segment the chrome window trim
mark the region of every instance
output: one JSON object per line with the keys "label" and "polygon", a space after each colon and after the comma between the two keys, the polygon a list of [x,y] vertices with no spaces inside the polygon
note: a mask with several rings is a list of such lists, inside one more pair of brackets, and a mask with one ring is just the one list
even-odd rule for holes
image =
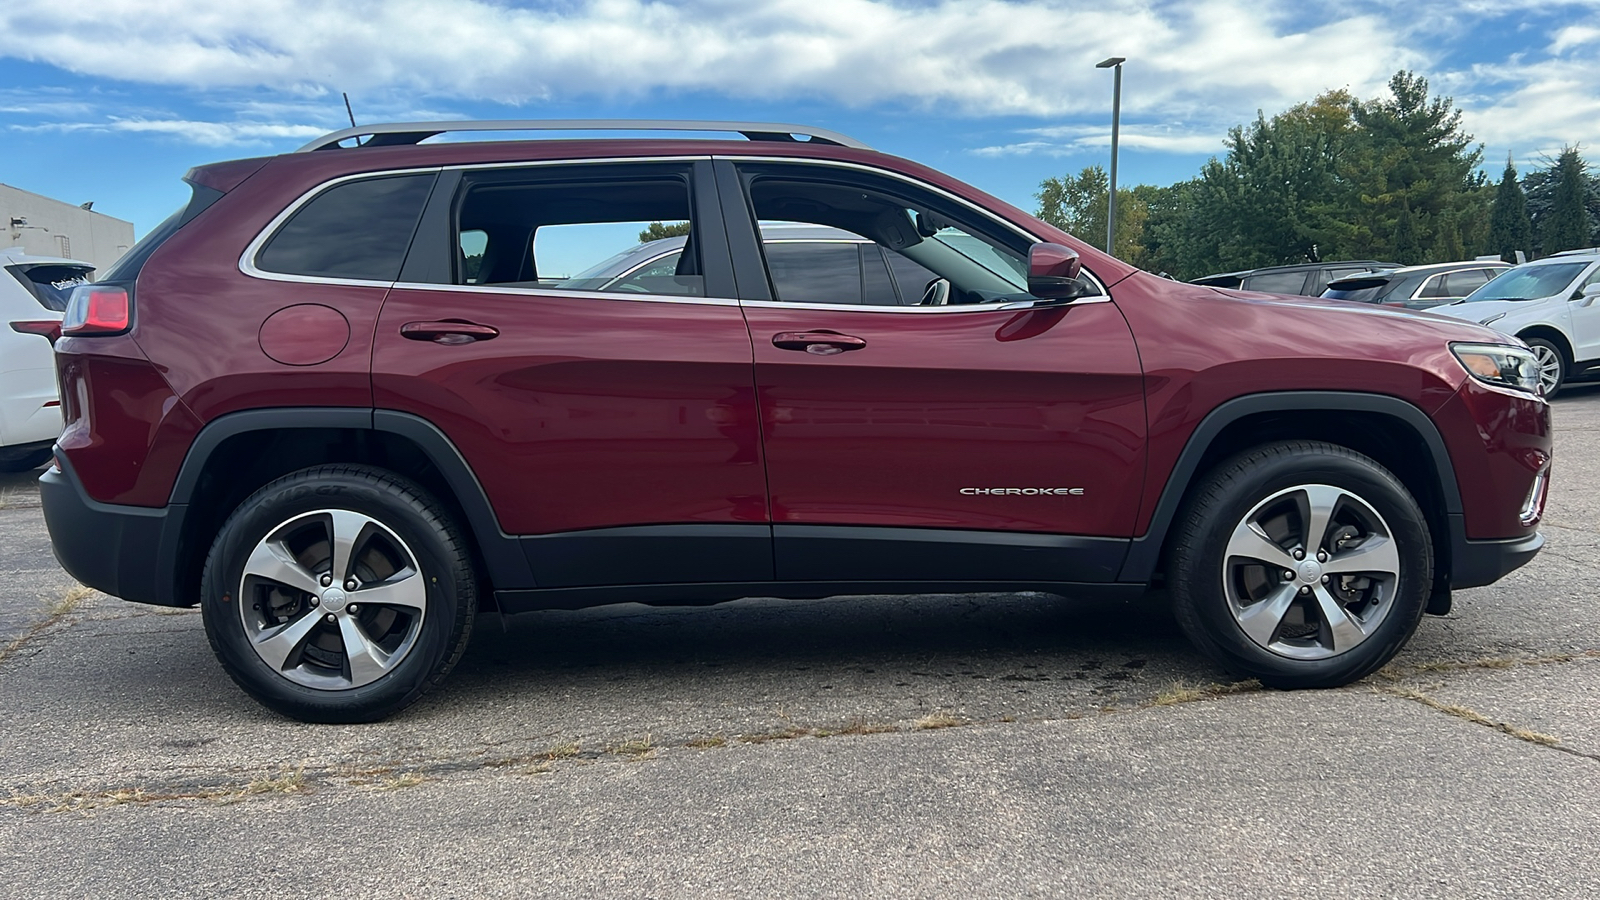
{"label": "chrome window trim", "polygon": [[1038,308],[1066,308],[1112,302],[1108,296],[1101,295],[1083,298],[1067,303],[1044,300],[998,302],[994,303],[935,306],[896,306],[857,304],[813,303],[794,301],[742,300],[739,305],[749,308],[843,311],[889,313],[932,314],[998,312],[1015,312]]}
{"label": "chrome window trim", "polygon": [[260,251],[283,224],[306,204],[325,191],[351,181],[412,174],[440,173],[444,171],[468,171],[482,169],[521,168],[564,165],[608,164],[630,162],[689,162],[710,159],[707,155],[689,156],[543,160],[519,162],[447,165],[366,171],[340,176],[318,184],[301,195],[270,221],[249,243],[241,255],[238,266],[241,273],[258,279],[283,282],[381,287],[392,287],[396,282],[343,278],[328,276],[311,276],[272,272],[261,269],[254,264]]}
{"label": "chrome window trim", "polygon": [[1437,299],[1441,301],[1459,298],[1448,297],[1436,298],[1423,298],[1422,294],[1427,288],[1430,283],[1437,279],[1442,283],[1444,276],[1450,272],[1443,271],[1427,277],[1418,285],[1409,299],[1415,300],[1424,299]]}
{"label": "chrome window trim", "polygon": [[721,306],[740,306],[740,301],[733,298],[725,298],[623,293],[545,288],[506,287],[495,285],[464,285],[429,283],[396,282],[391,287],[395,290],[419,290],[498,294],[552,298],[564,298],[571,297],[620,301],[690,304]]}

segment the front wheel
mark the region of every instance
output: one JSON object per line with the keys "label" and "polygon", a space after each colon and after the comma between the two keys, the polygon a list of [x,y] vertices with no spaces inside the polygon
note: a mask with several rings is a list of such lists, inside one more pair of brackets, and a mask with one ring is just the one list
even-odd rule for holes
{"label": "front wheel", "polygon": [[266,485],[242,503],[223,526],[210,551],[203,576],[201,606],[207,634],[218,659],[237,684],[264,705],[291,717],[314,722],[353,722],[378,720],[412,703],[446,675],[465,649],[476,610],[476,585],[467,543],[440,504],[418,486],[380,470],[357,466],[322,466],[293,473]]}
{"label": "front wheel", "polygon": [[1423,613],[1432,576],[1432,546],[1424,515],[1402,483],[1373,460],[1342,447],[1318,442],[1287,442],[1250,450],[1221,464],[1203,481],[1182,515],[1171,558],[1172,592],[1177,618],[1193,642],[1229,670],[1278,688],[1333,687],[1356,681],[1386,664],[1414,633]]}
{"label": "front wheel", "polygon": [[1563,386],[1568,373],[1568,368],[1565,355],[1560,348],[1550,341],[1542,338],[1529,338],[1526,342],[1534,354],[1539,368],[1539,382],[1545,399],[1553,398]]}

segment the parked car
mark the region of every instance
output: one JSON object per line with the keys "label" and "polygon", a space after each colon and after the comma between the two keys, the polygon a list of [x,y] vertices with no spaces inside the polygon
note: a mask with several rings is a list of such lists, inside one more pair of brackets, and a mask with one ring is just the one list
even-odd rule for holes
{"label": "parked car", "polygon": [[1321,295],[1325,298],[1403,307],[1411,309],[1427,309],[1461,299],[1509,268],[1509,264],[1496,260],[1476,260],[1388,269],[1344,277],[1331,282]]}
{"label": "parked car", "polygon": [[[776,296],[789,302],[821,302],[891,306],[915,306],[933,300],[924,295],[939,277],[915,261],[859,235],[827,226],[762,223],[760,227],[764,251]],[[672,292],[673,285],[660,280],[674,277],[687,238],[670,236],[638,245],[559,283],[562,288],[615,292]]]}
{"label": "parked car", "polygon": [[[1531,351],[1479,325],[1349,304],[1314,304],[1179,283],[1140,271],[968,185],[834,133],[788,125],[670,122],[671,130],[741,131],[749,140],[609,139],[418,143],[443,131],[571,128],[568,122],[367,125],[322,137],[300,152],[191,169],[192,200],[95,283],[74,289],[56,354],[68,423],[40,485],[46,521],[61,565],[86,585],[132,601],[199,608],[222,668],[262,704],[307,721],[357,721],[390,715],[439,682],[462,654],[480,608],[505,614],[623,602],[702,603],[746,597],[1035,590],[1092,597],[1135,597],[1163,578],[1185,632],[1227,670],[1283,688],[1342,685],[1377,670],[1409,639],[1424,612],[1447,612],[1453,589],[1491,583],[1538,552],[1552,437]],[[671,264],[583,269],[653,223],[686,223]],[[787,259],[772,227],[845,231],[830,258]],[[892,268],[897,254],[936,277],[920,292]]]}
{"label": "parked car", "polygon": [[1572,376],[1600,363],[1600,272],[1600,248],[1564,252],[1513,267],[1458,302],[1432,310],[1445,315],[1474,321],[1525,341],[1539,360],[1541,384],[1545,397],[1554,397]]}
{"label": "parked car", "polygon": [[1400,264],[1368,260],[1349,260],[1268,267],[1211,275],[1192,280],[1193,284],[1288,295],[1319,296],[1330,282],[1347,277],[1373,271],[1399,268]]}
{"label": "parked car", "polygon": [[43,339],[56,330],[72,288],[88,281],[94,270],[91,264],[71,259],[28,255],[19,248],[0,250],[0,266],[7,274],[0,277],[0,360],[0,472],[21,472],[42,466],[52,458],[51,447],[63,427],[50,343]]}

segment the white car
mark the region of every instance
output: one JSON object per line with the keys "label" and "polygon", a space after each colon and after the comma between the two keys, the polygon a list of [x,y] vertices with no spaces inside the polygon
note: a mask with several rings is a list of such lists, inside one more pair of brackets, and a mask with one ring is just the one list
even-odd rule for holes
{"label": "white car", "polygon": [[89,281],[95,267],[79,260],[27,255],[19,248],[0,250],[0,312],[0,472],[21,472],[41,466],[51,458],[51,448],[63,426],[51,345],[44,336],[16,331],[11,323],[59,322],[72,288]]}
{"label": "white car", "polygon": [[1562,252],[1511,268],[1458,302],[1433,308],[1430,312],[1471,320],[1525,340],[1539,360],[1541,384],[1546,397],[1554,396],[1570,376],[1600,364],[1600,279],[1600,248]]}

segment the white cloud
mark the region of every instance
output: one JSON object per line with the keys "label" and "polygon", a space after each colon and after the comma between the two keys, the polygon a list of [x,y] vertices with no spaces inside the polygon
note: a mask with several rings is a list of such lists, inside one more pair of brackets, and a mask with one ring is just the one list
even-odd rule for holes
{"label": "white cloud", "polygon": [[191,143],[206,146],[222,146],[265,142],[284,138],[307,139],[319,136],[329,130],[322,126],[249,122],[215,122],[169,119],[113,118],[104,121],[78,122],[53,122],[31,125],[13,125],[11,130],[45,132],[102,132],[151,133],[177,137]]}

